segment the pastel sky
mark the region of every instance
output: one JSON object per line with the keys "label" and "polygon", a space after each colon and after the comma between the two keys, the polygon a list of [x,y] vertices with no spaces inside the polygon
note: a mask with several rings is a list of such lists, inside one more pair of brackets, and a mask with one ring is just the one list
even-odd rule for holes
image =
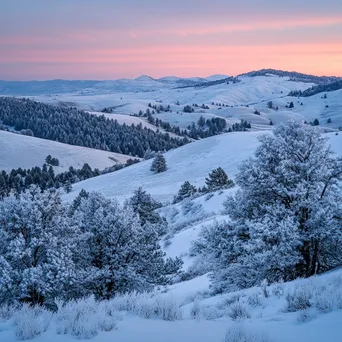
{"label": "pastel sky", "polygon": [[342,76],[342,0],[152,0],[0,0],[0,79],[10,80],[53,79],[115,79],[123,77],[132,78],[145,74],[155,77],[174,75],[185,77],[202,76],[219,73],[233,75],[261,68],[273,68],[298,71],[313,74]]}

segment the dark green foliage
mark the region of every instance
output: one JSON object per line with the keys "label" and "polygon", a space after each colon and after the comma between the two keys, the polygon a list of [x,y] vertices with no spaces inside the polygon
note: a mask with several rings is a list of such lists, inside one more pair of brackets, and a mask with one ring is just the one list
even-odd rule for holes
{"label": "dark green foliage", "polygon": [[[342,89],[342,80],[340,80],[334,81],[327,84],[320,84],[303,91],[299,90],[300,91],[291,91],[288,96],[295,96],[308,97],[323,92],[328,92],[335,91],[341,89]],[[322,98],[326,98],[326,95]]]}
{"label": "dark green foliage", "polygon": [[252,71],[238,76],[248,76],[250,77],[263,76],[275,75],[281,77],[289,77],[291,81],[301,82],[308,83],[324,84],[328,84],[337,80],[339,79],[337,77],[317,76],[300,73],[296,72],[280,70],[270,69],[260,69],[262,70]]}
{"label": "dark green foliage", "polygon": [[173,202],[176,203],[180,202],[186,198],[190,198],[197,192],[197,188],[188,181],[185,181],[178,192],[177,197],[176,195]]}
{"label": "dark green foliage", "polygon": [[230,188],[234,186],[234,182],[228,178],[228,177],[225,171],[220,167],[218,168],[213,170],[205,180],[206,188],[208,192],[217,191],[217,190]]}
{"label": "dark green foliage", "polygon": [[70,166],[69,170],[55,175],[53,168],[50,164],[49,168],[46,163],[41,167],[36,167],[29,169],[17,168],[19,169],[12,169],[8,174],[5,170],[0,173],[0,199],[8,196],[12,193],[17,195],[29,189],[32,185],[36,185],[43,191],[52,188],[59,188],[63,187],[66,192],[70,192],[72,189],[72,184],[84,180],[103,174],[110,173],[132,164],[140,160],[134,160],[129,159],[125,164],[118,164],[101,171],[97,169],[92,170],[86,162],[81,169],[76,169]]}
{"label": "dark green foliage", "polygon": [[314,126],[318,126],[319,125],[319,121],[316,117],[316,120],[315,118],[312,124]]}
{"label": "dark green foliage", "polygon": [[194,111],[194,110],[191,106],[187,105],[183,108],[183,112],[188,113],[193,113]]}
{"label": "dark green foliage", "polygon": [[158,173],[165,172],[167,169],[166,161],[164,155],[160,153],[158,153],[154,158],[154,159],[151,166],[150,170],[156,173]]}
{"label": "dark green foliage", "polygon": [[62,108],[37,102],[27,99],[21,99],[0,97],[0,120],[4,126],[14,126],[15,130],[30,129],[36,137],[57,141],[74,145],[83,146],[135,156],[142,157],[147,149],[155,151],[167,150],[181,146],[190,141],[186,139],[172,138],[167,134],[158,133],[146,128],[142,128],[142,124],[129,126],[125,124],[121,125],[116,121],[105,117],[93,115],[73,107],[67,108]]}
{"label": "dark green foliage", "polygon": [[45,160],[46,164],[54,166],[59,166],[59,160],[56,158],[54,158],[50,155],[48,155]]}
{"label": "dark green foliage", "polygon": [[162,204],[154,199],[153,199],[151,195],[147,193],[141,187],[136,190],[131,198],[126,202],[126,206],[131,207],[136,214],[138,214],[141,224],[144,225],[148,223],[152,225],[159,235],[165,234],[167,230],[167,223],[156,211],[156,209],[161,208]]}

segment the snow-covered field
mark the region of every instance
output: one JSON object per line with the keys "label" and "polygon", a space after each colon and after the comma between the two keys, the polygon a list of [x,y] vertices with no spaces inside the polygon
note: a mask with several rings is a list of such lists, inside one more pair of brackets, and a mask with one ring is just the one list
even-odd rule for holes
{"label": "snow-covered field", "polygon": [[93,149],[65,144],[43,139],[42,139],[8,132],[0,131],[0,170],[4,170],[9,171],[14,168],[29,168],[43,165],[46,157],[50,154],[53,157],[58,158],[60,162],[60,166],[54,167],[55,172],[59,173],[68,170],[71,165],[75,168],[81,168],[86,162],[93,168],[97,168],[101,170],[107,167],[120,163],[125,163],[130,157],[125,155]]}

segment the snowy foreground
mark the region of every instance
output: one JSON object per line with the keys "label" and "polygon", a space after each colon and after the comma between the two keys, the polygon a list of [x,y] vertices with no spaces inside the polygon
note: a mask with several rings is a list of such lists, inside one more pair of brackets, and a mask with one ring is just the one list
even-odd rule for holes
{"label": "snowy foreground", "polygon": [[[95,342],[125,341],[130,342],[193,342],[338,342],[342,341],[342,269],[337,270],[309,279],[299,279],[292,282],[261,286],[222,295],[213,295],[209,287],[210,282],[207,274],[169,286],[157,288],[153,293],[118,297],[106,302],[97,303],[91,298],[68,304],[55,314],[38,309],[27,309],[0,308],[0,341],[11,342],[22,339],[33,339],[38,342],[47,341],[55,342],[84,341],[90,339]],[[69,201],[83,188],[89,191],[98,191],[107,197],[125,199],[143,183],[144,189],[160,200],[170,201],[186,179],[201,187],[205,178],[212,169],[221,165],[233,179],[241,161],[252,155],[258,143],[259,132],[225,134],[196,142],[165,154],[169,169],[160,175],[149,172],[151,161],[145,161],[114,173],[98,177],[76,184],[72,193],[64,198]],[[184,260],[183,271],[195,266],[196,259],[190,253],[192,242],[197,239],[202,228],[229,218],[222,213],[224,199],[237,190],[233,188],[196,198],[191,201],[165,206],[159,209],[160,214],[167,218],[170,233],[162,239],[162,247],[169,257],[179,256]],[[342,134],[328,134],[331,147],[338,155],[342,156]]]}
{"label": "snowy foreground", "polygon": [[32,338],[36,341],[61,341],[66,342],[78,340],[84,341],[92,338],[92,341],[164,342],[184,341],[205,342],[209,341],[218,342],[287,342],[291,341],[310,342],[341,342],[342,330],[341,322],[342,316],[342,271],[338,270],[319,277],[257,288],[211,297],[208,288],[208,278],[204,276],[146,295],[130,295],[116,298],[107,302],[96,303],[92,298],[69,304],[56,314],[38,309],[23,308],[19,311],[8,308],[0,308],[0,340],[8,342]]}

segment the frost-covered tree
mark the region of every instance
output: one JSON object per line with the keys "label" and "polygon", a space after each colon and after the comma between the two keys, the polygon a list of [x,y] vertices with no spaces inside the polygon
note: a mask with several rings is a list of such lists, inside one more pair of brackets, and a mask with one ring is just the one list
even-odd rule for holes
{"label": "frost-covered tree", "polygon": [[185,181],[178,192],[177,196],[175,196],[174,201],[174,203],[176,203],[180,202],[186,198],[192,197],[197,191],[197,188],[188,181]]}
{"label": "frost-covered tree", "polygon": [[167,231],[167,224],[166,220],[161,217],[156,211],[158,209],[162,207],[161,203],[157,201],[149,194],[140,187],[136,190],[134,192],[133,196],[126,202],[126,206],[131,207],[138,216],[142,226],[148,223],[152,225],[159,235],[164,235]]}
{"label": "frost-covered tree", "polygon": [[150,170],[156,173],[160,173],[163,172],[167,170],[167,166],[165,158],[162,153],[158,153],[154,158],[154,159],[151,166]]}
{"label": "frost-covered tree", "polygon": [[87,198],[83,198],[74,215],[75,222],[84,236],[78,257],[80,266],[86,270],[88,275],[85,279],[86,287],[99,298],[110,298],[116,294],[131,291],[143,291],[150,290],[154,285],[167,283],[167,275],[171,272],[178,272],[181,265],[179,261],[171,259],[166,262],[162,251],[160,247],[158,235],[153,227],[148,222],[142,226],[139,219],[132,209],[127,206],[123,208],[115,201],[107,199],[97,193],[90,193]]}
{"label": "frost-covered tree", "polygon": [[228,177],[225,171],[220,167],[218,168],[213,170],[205,180],[206,188],[208,192],[216,191],[218,190],[230,188],[234,186],[234,182],[228,178]]}
{"label": "frost-covered tree", "polygon": [[62,205],[59,194],[53,190],[42,193],[37,188],[33,188],[28,192],[16,197],[10,196],[0,202],[0,303],[19,301],[34,304],[42,304],[50,302],[56,297],[67,299],[75,295],[76,287],[80,279],[73,257],[78,230],[67,221],[66,208]]}
{"label": "frost-covered tree", "polygon": [[[226,212],[232,220],[225,232],[214,238],[220,242],[219,247],[218,265],[213,273],[213,286],[218,290],[226,290],[234,285],[238,287],[252,286],[267,278],[270,282],[282,279],[289,280],[299,277],[308,277],[332,269],[342,263],[342,190],[341,186],[342,174],[342,158],[335,158],[325,138],[312,126],[294,122],[279,126],[271,135],[262,136],[254,157],[247,160],[242,164],[236,179],[240,189],[235,196],[228,198],[225,204]],[[209,238],[204,237],[205,242],[211,243]]]}

